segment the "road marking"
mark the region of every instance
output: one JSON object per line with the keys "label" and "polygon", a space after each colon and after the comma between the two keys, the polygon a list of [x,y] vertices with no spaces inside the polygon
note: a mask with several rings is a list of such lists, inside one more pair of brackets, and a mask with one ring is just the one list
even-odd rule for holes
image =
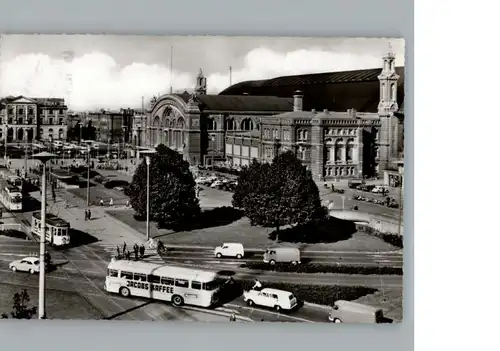
{"label": "road marking", "polygon": [[277,316],[283,316],[284,318],[288,318],[297,320],[303,322],[310,323],[314,323],[316,322],[312,321],[298,317],[289,315],[282,313],[278,313],[271,311],[270,311],[263,309],[259,309],[242,305],[237,305],[229,303],[228,303],[223,306],[227,306],[237,308],[241,308],[249,310],[252,310],[252,312],[256,311],[274,315]]}

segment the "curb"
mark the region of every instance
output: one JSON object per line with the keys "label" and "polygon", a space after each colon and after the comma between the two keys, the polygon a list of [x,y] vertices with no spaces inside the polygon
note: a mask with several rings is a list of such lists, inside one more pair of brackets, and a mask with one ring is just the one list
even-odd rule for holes
{"label": "curb", "polygon": [[[229,318],[231,315],[231,313],[224,312],[215,310],[208,310],[200,308],[189,306],[183,306],[182,309],[195,311],[203,313],[210,314],[227,317]],[[238,320],[246,322],[254,322],[253,320],[247,317],[241,316],[240,317],[237,313],[235,316],[237,321]]]}

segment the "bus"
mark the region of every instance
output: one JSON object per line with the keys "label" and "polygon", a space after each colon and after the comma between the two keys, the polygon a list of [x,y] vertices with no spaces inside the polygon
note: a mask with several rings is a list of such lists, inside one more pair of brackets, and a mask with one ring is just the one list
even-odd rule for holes
{"label": "bus", "polygon": [[22,193],[19,188],[11,185],[3,179],[0,179],[0,201],[4,207],[10,211],[22,211],[23,197]]}
{"label": "bus", "polygon": [[[66,221],[60,218],[53,214],[47,213],[46,216],[46,242],[52,246],[57,247],[65,246],[70,244],[70,224]],[[32,234],[40,238],[41,232],[41,212],[36,212],[32,214],[31,232]]]}
{"label": "bus", "polygon": [[136,261],[120,260],[112,260],[108,266],[104,289],[108,292],[120,294],[124,297],[135,296],[165,301],[171,301],[174,306],[181,306],[185,304],[209,308],[218,301],[217,294],[220,288],[220,281],[217,277],[217,273],[187,268]]}

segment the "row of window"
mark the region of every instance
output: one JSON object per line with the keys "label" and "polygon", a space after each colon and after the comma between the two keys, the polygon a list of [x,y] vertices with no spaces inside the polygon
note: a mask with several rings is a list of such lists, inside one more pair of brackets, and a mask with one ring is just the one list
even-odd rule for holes
{"label": "row of window", "polygon": [[[49,109],[48,112],[48,114],[54,114],[57,112],[60,114],[64,114],[64,110],[63,109],[57,110]],[[18,108],[17,113],[18,114],[24,114],[26,110],[23,108]],[[32,115],[34,114],[34,110],[33,108],[29,108],[27,109],[28,115]],[[10,115],[14,114],[14,110],[13,108],[9,108],[8,110],[7,108],[7,113]]]}
{"label": "row of window", "polygon": [[[35,124],[35,120],[36,119],[32,118],[25,119],[21,117],[17,119],[17,123],[14,124],[28,124],[31,125],[31,124]],[[53,125],[54,123],[54,118],[48,118],[48,125]],[[64,119],[63,118],[59,118],[58,120],[58,124],[61,125],[65,124],[64,123]],[[13,118],[8,118],[7,120],[7,124],[13,124],[14,120]],[[4,122],[3,118],[0,118],[0,126]]]}
{"label": "row of window", "polygon": [[197,281],[191,281],[184,279],[175,278],[159,276],[155,275],[148,275],[140,273],[135,273],[124,271],[118,272],[118,270],[108,269],[108,277],[119,277],[125,279],[152,283],[153,284],[159,284],[179,287],[184,288],[189,288],[197,290],[213,290],[215,287],[215,282],[204,283]]}
{"label": "row of window", "polygon": [[325,170],[325,176],[353,176],[357,175],[356,172],[356,168],[354,167],[326,167]]}
{"label": "row of window", "polygon": [[357,130],[355,129],[351,129],[339,128],[337,129],[329,128],[324,130],[326,136],[327,135],[353,135],[353,136],[357,134]]}

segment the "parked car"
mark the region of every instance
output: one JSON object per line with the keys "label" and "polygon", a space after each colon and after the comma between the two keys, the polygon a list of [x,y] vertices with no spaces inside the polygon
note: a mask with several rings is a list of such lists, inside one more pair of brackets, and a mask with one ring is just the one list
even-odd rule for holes
{"label": "parked car", "polygon": [[245,255],[244,246],[240,243],[224,243],[214,249],[214,254],[217,258],[226,257],[235,257],[239,259],[243,258]]}
{"label": "parked car", "polygon": [[385,319],[381,308],[374,307],[354,302],[342,300],[337,300],[331,310],[328,318],[330,322],[337,323],[383,323]]}
{"label": "parked car", "polygon": [[256,305],[276,309],[274,310],[278,311],[284,310],[289,311],[293,309],[297,306],[297,298],[290,292],[282,290],[269,288],[264,288],[260,290],[251,290],[243,292],[244,300],[249,306]]}
{"label": "parked car", "polygon": [[40,271],[40,262],[38,257],[25,257],[25,258],[11,262],[9,265],[9,270],[10,268],[13,272],[20,271],[29,272],[30,274],[39,273]]}
{"label": "parked car", "polygon": [[300,264],[301,260],[300,259],[300,251],[298,248],[284,247],[278,247],[276,248],[267,248],[264,253],[263,258],[263,262],[273,265],[277,263],[290,263],[294,265]]}
{"label": "parked car", "polygon": [[388,192],[388,189],[384,186],[383,186],[377,185],[379,186],[375,186],[372,190],[372,193],[379,193],[383,194]]}

